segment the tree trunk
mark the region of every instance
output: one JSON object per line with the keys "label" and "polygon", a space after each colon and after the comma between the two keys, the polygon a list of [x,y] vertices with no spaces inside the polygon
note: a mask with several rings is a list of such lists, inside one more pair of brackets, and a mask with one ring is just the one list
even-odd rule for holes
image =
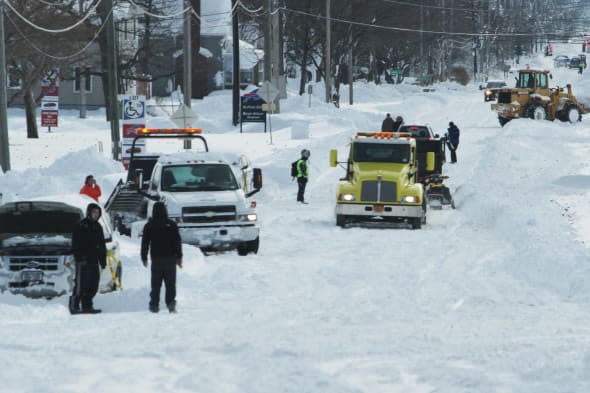
{"label": "tree trunk", "polygon": [[301,64],[302,63],[301,69],[299,94],[300,96],[304,94],[305,94],[305,87],[307,80],[307,59],[308,55],[307,46],[305,46],[305,50],[303,51]]}
{"label": "tree trunk", "polygon": [[39,138],[38,130],[36,120],[36,106],[32,91],[29,88],[24,94],[24,101],[26,113],[27,133],[27,138]]}

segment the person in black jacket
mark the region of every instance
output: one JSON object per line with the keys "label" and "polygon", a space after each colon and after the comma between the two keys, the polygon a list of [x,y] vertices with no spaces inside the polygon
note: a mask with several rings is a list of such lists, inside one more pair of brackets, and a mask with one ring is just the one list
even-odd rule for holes
{"label": "person in black jacket", "polygon": [[151,287],[149,309],[152,312],[159,312],[160,292],[163,280],[166,288],[165,301],[170,313],[176,312],[176,266],[182,267],[182,253],[181,240],[178,228],[176,224],[168,218],[168,213],[164,202],[156,202],[153,207],[152,216],[144,227],[142,236],[141,255],[142,262],[145,267],[148,267],[147,256],[149,250],[152,263],[151,270]]}
{"label": "person in black jacket", "polygon": [[385,118],[382,123],[381,131],[386,131],[393,132],[394,130],[394,121],[390,113],[387,113]]}
{"label": "person in black jacket", "polygon": [[76,265],[76,273],[73,293],[70,299],[69,307],[72,314],[85,313],[98,313],[102,311],[93,307],[93,299],[98,290],[101,270],[106,267],[106,245],[103,230],[98,221],[102,213],[99,205],[95,203],[90,203],[87,207],[86,217],[77,223],[73,231],[72,238],[72,249]]}
{"label": "person in black jacket", "polygon": [[459,145],[460,131],[456,125],[451,121],[447,130],[447,145],[451,153],[451,163],[457,163],[457,158],[456,151]]}

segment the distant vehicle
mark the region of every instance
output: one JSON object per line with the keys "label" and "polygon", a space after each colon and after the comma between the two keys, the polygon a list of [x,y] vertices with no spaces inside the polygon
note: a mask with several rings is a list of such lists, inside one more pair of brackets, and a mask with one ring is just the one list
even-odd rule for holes
{"label": "distant vehicle", "polygon": [[573,57],[569,60],[568,64],[568,68],[573,69],[578,69],[581,62],[583,61],[578,57]]}
{"label": "distant vehicle", "polygon": [[501,80],[489,80],[485,86],[480,85],[480,89],[484,91],[484,102],[496,100],[498,90],[507,86],[505,81]]}
{"label": "distant vehicle", "polygon": [[568,67],[569,61],[570,60],[568,56],[564,55],[558,55],[554,57],[554,65],[556,68],[563,67]]}

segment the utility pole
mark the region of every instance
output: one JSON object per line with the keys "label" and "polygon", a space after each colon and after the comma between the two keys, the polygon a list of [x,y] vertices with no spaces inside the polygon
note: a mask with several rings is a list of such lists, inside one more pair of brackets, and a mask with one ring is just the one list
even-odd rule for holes
{"label": "utility pole", "polygon": [[[85,90],[86,82],[86,67],[83,62],[80,66],[79,81],[80,79],[80,87],[79,91],[80,97],[80,101],[79,118],[84,119],[86,118],[87,105],[86,94],[86,88]],[[84,0],[79,0],[79,12],[81,16],[84,11]]]}
{"label": "utility pole", "polygon": [[7,118],[7,102],[6,83],[7,79],[6,70],[5,44],[4,33],[4,0],[0,0],[0,165],[4,173],[10,170],[10,163],[9,144]]}
{"label": "utility pole", "polygon": [[[353,42],[353,26],[351,25],[349,26],[348,59],[348,71],[349,93],[349,105],[353,105],[353,64],[354,66],[352,46]],[[353,6],[352,1],[354,0],[349,0],[349,17],[352,21],[353,15]]]}
{"label": "utility pole", "polygon": [[264,45],[264,81],[272,81],[272,58],[271,54],[272,50],[272,0],[268,0],[267,5],[267,20],[265,32]]}
{"label": "utility pole", "polygon": [[113,160],[120,160],[121,147],[120,142],[119,117],[118,111],[119,107],[118,98],[117,55],[116,49],[114,12],[110,12],[113,7],[113,0],[104,0],[103,6],[106,11],[105,29],[107,45],[107,76],[109,95],[109,109],[111,130],[112,148]]}
{"label": "utility pole", "polygon": [[271,46],[272,58],[272,84],[279,89],[280,93],[274,101],[275,107],[271,113],[280,113],[280,98],[286,98],[281,96],[283,92],[281,79],[283,75],[282,55],[280,38],[281,34],[280,23],[280,14],[278,11],[276,2],[272,5],[276,11],[272,17],[272,42]]}
{"label": "utility pole", "polygon": [[326,57],[325,66],[325,81],[326,99],[326,103],[331,102],[331,51],[331,20],[330,22],[331,14],[331,0],[326,0],[326,40],[325,59]]}
{"label": "utility pole", "polygon": [[[183,94],[185,107],[191,108],[192,88],[192,56],[191,39],[192,35],[191,26],[191,12],[187,11],[184,16],[183,34],[184,52],[183,58],[184,62],[183,66]],[[184,139],[184,149],[191,149],[191,139]],[[184,0],[184,8],[191,6],[190,0]],[[187,127],[185,116],[185,127]]]}
{"label": "utility pole", "polygon": [[232,17],[232,35],[233,57],[233,69],[232,74],[233,78],[232,93],[233,100],[232,101],[232,122],[235,127],[239,122],[239,111],[240,89],[240,66],[239,37],[239,31],[238,9],[237,4],[238,0],[232,0],[232,8],[234,13]]}

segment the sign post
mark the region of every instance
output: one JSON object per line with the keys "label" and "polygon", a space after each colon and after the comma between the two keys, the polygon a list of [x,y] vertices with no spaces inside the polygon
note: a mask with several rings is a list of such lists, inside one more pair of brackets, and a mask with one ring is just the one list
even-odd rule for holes
{"label": "sign post", "polygon": [[[122,154],[121,158],[125,169],[129,168],[131,154],[131,150],[133,147],[133,140],[137,133],[136,129],[145,127],[145,96],[122,96],[122,102],[123,106],[122,111],[122,123],[123,133]],[[146,144],[145,140],[138,140],[135,145],[134,155],[145,152],[145,148]]]}
{"label": "sign post", "polygon": [[[271,117],[274,107],[274,101],[278,96],[280,92],[271,82],[265,81],[259,90],[258,95],[265,101],[270,105],[266,107],[267,112],[270,108],[269,120],[270,140],[272,145],[272,128]],[[264,110],[266,108],[261,108]]]}
{"label": "sign post", "polygon": [[251,92],[240,97],[240,133],[243,133],[242,124],[245,122],[249,122],[264,123],[264,131],[266,134],[266,112],[262,108],[264,101],[256,92]]}
{"label": "sign post", "polygon": [[54,68],[46,78],[41,81],[41,94],[43,95],[41,105],[41,127],[48,127],[48,132],[51,132],[51,127],[58,127],[59,107],[59,79],[57,78],[58,70]]}

